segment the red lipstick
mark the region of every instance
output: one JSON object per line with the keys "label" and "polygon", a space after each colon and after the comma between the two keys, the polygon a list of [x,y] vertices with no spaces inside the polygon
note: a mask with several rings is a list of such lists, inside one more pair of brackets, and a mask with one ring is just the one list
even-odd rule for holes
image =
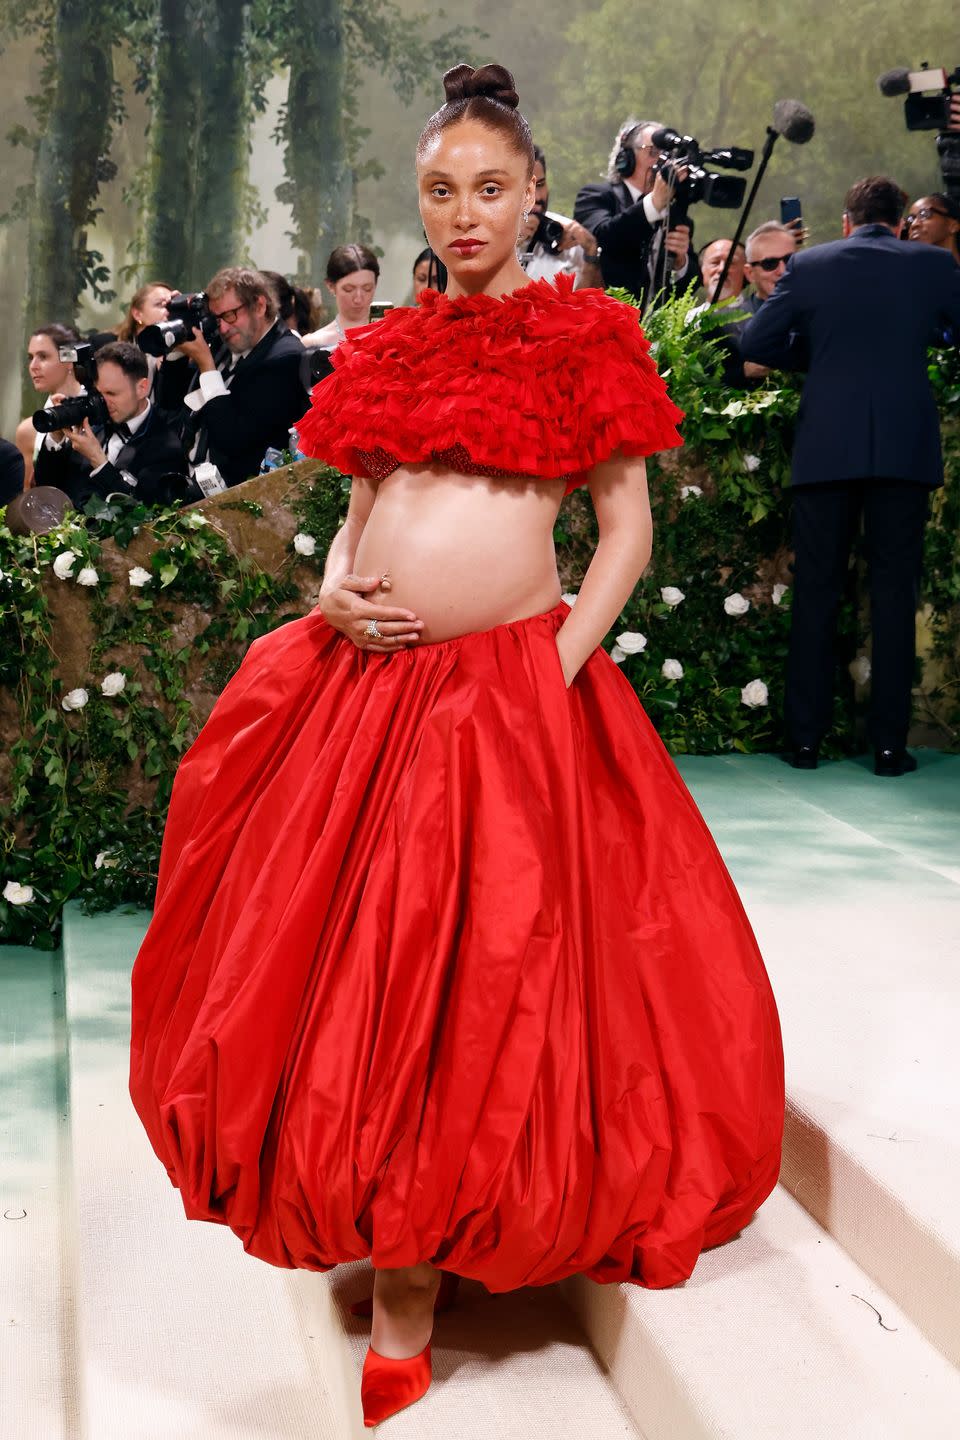
{"label": "red lipstick", "polygon": [[463,239],[451,243],[449,248],[455,250],[464,255],[469,255],[474,253],[485,246],[486,242],[476,239]]}

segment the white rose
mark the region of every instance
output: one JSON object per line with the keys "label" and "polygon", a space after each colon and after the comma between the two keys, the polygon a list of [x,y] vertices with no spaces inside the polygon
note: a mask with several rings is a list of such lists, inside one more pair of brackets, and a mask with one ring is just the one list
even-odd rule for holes
{"label": "white rose", "polygon": [[857,685],[864,686],[870,678],[872,672],[871,661],[867,655],[861,653],[849,664],[849,672]]}
{"label": "white rose", "polygon": [[91,567],[84,567],[76,577],[77,583],[83,586],[95,586],[99,580],[99,575],[95,568]]}
{"label": "white rose", "polygon": [[316,548],[316,538],[309,534],[300,532],[294,536],[293,543],[295,551],[300,555],[309,556],[314,555]]}
{"label": "white rose", "polygon": [[789,587],[783,583],[778,583],[773,586],[772,595],[772,601],[774,605],[779,606]]}
{"label": "white rose", "polygon": [[141,566],[136,566],[128,571],[128,582],[131,587],[140,588],[151,582],[152,578],[151,573]]}
{"label": "white rose", "polygon": [[625,655],[630,655],[642,652],[647,644],[647,638],[641,633],[628,631],[620,634],[616,640],[616,644]]}
{"label": "white rose", "polygon": [[671,607],[675,607],[682,603],[685,598],[685,593],[677,587],[671,586],[661,588],[661,597],[664,603]]}
{"label": "white rose", "polygon": [[53,561],[53,571],[58,578],[65,579],[72,577],[74,565],[79,557],[77,553],[69,549],[59,553]]}
{"label": "white rose", "polygon": [[743,467],[748,473],[752,473],[759,469],[761,461],[759,456],[751,454],[744,455]]}
{"label": "white rose", "polygon": [[87,704],[89,697],[87,690],[83,688],[76,688],[67,693],[63,698],[62,703],[63,710],[71,711],[81,709]]}
{"label": "white rose", "polygon": [[765,683],[759,679],[754,679],[741,689],[741,700],[743,704],[751,708],[766,706],[768,702],[768,689]]}
{"label": "white rose", "polygon": [[34,896],[34,892],[31,886],[22,884],[12,879],[6,882],[3,893],[3,898],[13,905],[20,905],[32,903]]}
{"label": "white rose", "polygon": [[684,485],[680,491],[680,498],[685,501],[691,498],[701,498],[703,494],[702,488],[696,485]]}
{"label": "white rose", "polygon": [[665,659],[661,668],[661,673],[666,679],[673,680],[679,680],[683,678],[684,670],[681,662],[673,658]]}
{"label": "white rose", "polygon": [[741,616],[749,610],[750,606],[750,601],[742,594],[738,592],[726,597],[724,601],[724,609],[727,615],[732,616]]}
{"label": "white rose", "polygon": [[118,859],[110,854],[110,852],[101,850],[97,855],[95,859],[95,868],[115,868],[119,863]]}
{"label": "white rose", "polygon": [[610,658],[618,665],[623,663],[627,657],[627,653],[616,643],[610,650]]}
{"label": "white rose", "polygon": [[574,592],[568,592],[563,594],[561,598],[568,606],[573,607],[577,601],[578,595]]}
{"label": "white rose", "polygon": [[104,696],[109,697],[116,696],[124,690],[126,681],[122,672],[111,672],[106,675],[101,683],[101,691]]}

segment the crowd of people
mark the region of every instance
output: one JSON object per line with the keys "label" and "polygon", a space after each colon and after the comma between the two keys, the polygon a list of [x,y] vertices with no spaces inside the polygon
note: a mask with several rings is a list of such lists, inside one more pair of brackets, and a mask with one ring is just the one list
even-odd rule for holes
{"label": "crowd of people", "polygon": [[[570,218],[551,211],[546,155],[535,147],[536,199],[519,229],[517,258],[531,280],[571,276],[575,286],[623,287],[646,309],[675,294],[691,296],[686,320],[718,346],[727,385],[749,390],[780,369],[808,372],[793,464],[794,619],[788,665],[786,720],[796,766],[813,767],[830,718],[834,629],[853,532],[864,527],[870,573],[874,650],[870,724],[882,773],[904,773],[915,648],[914,621],[929,493],[943,482],[937,418],[925,374],[926,347],[960,337],[960,206],[943,192],[910,198],[886,176],[858,182],[845,197],[842,242],[811,247],[802,221],[760,220],[741,243],[728,235],[694,248],[694,221],[675,198],[683,169],[668,178],[655,142],[656,122],[630,120],[617,133],[605,180],[582,187]],[[33,486],[54,486],[78,509],[94,496],[125,495],[151,506],[191,503],[253,477],[275,456],[298,452],[296,426],[348,330],[375,322],[389,306],[376,306],[379,261],[370,247],[350,242],[332,250],[324,284],[332,318],[323,316],[318,293],[298,288],[277,272],[230,266],[212,277],[186,325],[168,317],[183,313],[184,300],[169,282],[141,285],[117,329],[92,336],[82,367],[74,358],[80,334],[59,320],[40,326],[28,339],[29,375],[45,410],[68,404],[42,424],[27,416],[11,442],[0,441],[0,505]],[[447,286],[443,257],[426,248],[412,261],[412,297]],[[911,298],[901,317],[893,318],[889,272],[923,253],[945,252],[932,267],[912,264],[896,291]]]}
{"label": "crowd of people", "polygon": [[[329,257],[323,291],[299,288],[278,272],[230,266],[211,278],[205,292],[207,324],[162,355],[146,354],[138,342],[149,327],[162,326],[178,290],[168,281],[153,280],[139,287],[117,329],[89,337],[93,358],[82,366],[67,358],[81,338],[74,326],[53,318],[30,335],[27,352],[30,380],[46,410],[96,390],[104,403],[75,423],[43,432],[26,416],[12,441],[0,441],[0,504],[32,486],[55,485],[79,509],[92,496],[120,492],[150,505],[189,503],[257,474],[267,452],[296,451],[294,427],[306,408],[311,387],[330,371],[330,355],[351,328],[369,324],[386,310],[375,301],[381,266],[374,251],[361,243],[337,245]],[[682,169],[671,177],[654,142],[658,123],[630,118],[620,127],[613,144],[605,180],[582,187],[570,218],[551,211],[546,154],[535,147],[536,200],[518,236],[519,261],[532,280],[572,274],[576,286],[624,287],[646,308],[667,295],[691,294],[690,323],[720,300],[731,312],[719,332],[727,384],[747,389],[762,382],[772,367],[749,358],[743,351],[744,324],[768,302],[807,235],[801,222],[760,221],[742,244],[724,236],[694,248],[694,221],[672,187],[685,176]],[[900,238],[948,251],[960,265],[960,205],[943,193],[920,196],[901,219]],[[442,258],[425,248],[413,261],[411,299],[425,289],[443,290],[447,278]],[[801,369],[797,353],[779,359]]]}

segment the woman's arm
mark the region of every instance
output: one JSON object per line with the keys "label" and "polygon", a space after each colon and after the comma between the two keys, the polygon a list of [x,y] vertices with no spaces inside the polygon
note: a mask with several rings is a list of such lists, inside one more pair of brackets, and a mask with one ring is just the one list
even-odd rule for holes
{"label": "woman's arm", "polygon": [[[377,604],[364,597],[380,588],[389,591],[389,582],[382,576],[358,576],[351,573],[358,545],[376,496],[376,484],[365,477],[353,477],[347,518],[329,546],[318,603],[322,614],[329,624],[349,638],[358,648],[388,653],[417,642],[423,623],[412,611]],[[371,619],[376,619],[382,635],[381,641],[370,639],[364,629]]]}
{"label": "woman's arm", "polygon": [[568,688],[584,662],[604,638],[619,615],[649,561],[652,550],[652,524],[644,459],[615,455],[593,468],[587,483],[598,521],[599,540],[578,594],[577,603],[557,633],[557,644]]}
{"label": "woman's arm", "polygon": [[18,425],[15,432],[15,443],[24,459],[24,490],[33,487],[34,462],[33,455],[36,436],[36,432],[30,418],[25,418]]}

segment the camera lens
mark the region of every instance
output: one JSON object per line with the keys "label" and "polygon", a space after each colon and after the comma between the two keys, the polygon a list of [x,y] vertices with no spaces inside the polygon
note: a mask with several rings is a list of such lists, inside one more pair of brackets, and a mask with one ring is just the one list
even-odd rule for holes
{"label": "camera lens", "polygon": [[182,319],[174,319],[147,326],[137,335],[137,343],[145,353],[158,357],[163,356],[184,341],[193,337]]}

